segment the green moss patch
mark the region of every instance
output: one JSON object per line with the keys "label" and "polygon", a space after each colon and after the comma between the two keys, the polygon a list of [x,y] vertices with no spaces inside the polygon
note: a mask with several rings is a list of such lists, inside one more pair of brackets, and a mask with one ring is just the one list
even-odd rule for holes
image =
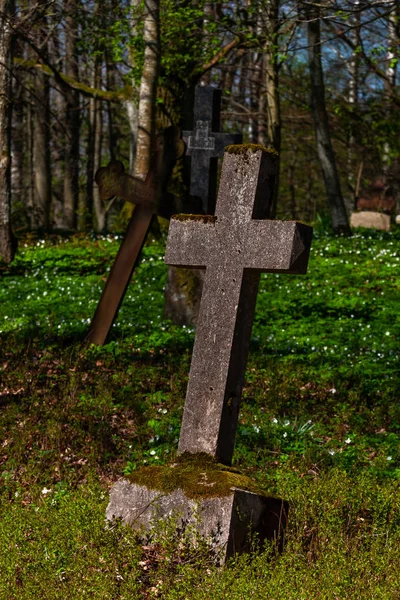
{"label": "green moss patch", "polygon": [[231,493],[232,488],[237,488],[264,495],[266,494],[248,477],[244,475],[238,470],[218,463],[211,457],[203,453],[197,454],[185,453],[179,457],[175,463],[167,465],[148,466],[139,469],[127,476],[130,482],[163,492],[170,493],[177,489],[182,489],[187,497],[193,499],[226,496]]}
{"label": "green moss patch", "polygon": [[278,153],[272,148],[267,148],[260,144],[236,144],[232,145],[229,145],[225,148],[225,152],[232,154],[245,154],[249,152],[253,152],[254,153],[261,150],[263,152],[265,152],[275,157],[278,157]]}
{"label": "green moss patch", "polygon": [[217,217],[210,215],[201,215],[189,214],[181,213],[183,214],[172,215],[171,219],[183,222],[188,221],[199,221],[205,223],[205,224],[210,223],[215,223],[217,219]]}

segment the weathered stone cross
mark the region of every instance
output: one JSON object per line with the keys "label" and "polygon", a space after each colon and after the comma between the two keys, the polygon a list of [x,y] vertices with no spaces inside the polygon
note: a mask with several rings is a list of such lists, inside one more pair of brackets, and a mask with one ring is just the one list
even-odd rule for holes
{"label": "weathered stone cross", "polygon": [[221,90],[210,86],[197,86],[195,92],[194,112],[193,117],[194,126],[193,131],[183,131],[183,138],[187,146],[186,155],[191,157],[190,185],[190,195],[201,199],[204,214],[214,214],[217,177],[217,158],[223,156],[225,147],[229,144],[239,144],[242,140],[242,134],[229,134],[219,133],[220,123],[220,112]]}
{"label": "weathered stone cross", "polygon": [[207,453],[226,465],[231,463],[238,419],[239,409],[259,281],[261,272],[291,273],[298,274],[306,272],[312,236],[312,228],[298,222],[269,220],[275,173],[275,156],[259,146],[229,146],[225,152],[215,216],[181,215],[171,219],[165,259],[165,263],[176,266],[206,269],[191,365],[178,452]]}

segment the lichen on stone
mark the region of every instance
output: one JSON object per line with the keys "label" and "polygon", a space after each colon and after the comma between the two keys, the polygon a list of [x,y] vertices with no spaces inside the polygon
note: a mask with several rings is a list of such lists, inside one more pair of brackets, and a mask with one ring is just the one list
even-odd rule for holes
{"label": "lichen on stone", "polygon": [[132,483],[163,492],[170,493],[177,489],[181,489],[187,498],[194,499],[228,496],[231,492],[233,487],[259,494],[266,495],[255,482],[238,470],[218,463],[215,459],[204,453],[193,454],[184,452],[173,464],[148,466],[138,469],[126,477]]}

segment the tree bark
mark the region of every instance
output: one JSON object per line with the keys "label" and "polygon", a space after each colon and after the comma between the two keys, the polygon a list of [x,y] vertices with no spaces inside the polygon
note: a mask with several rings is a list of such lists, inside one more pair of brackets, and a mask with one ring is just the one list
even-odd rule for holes
{"label": "tree bark", "polygon": [[27,185],[26,202],[27,221],[30,229],[35,229],[34,189],[33,172],[33,136],[34,138],[33,129],[33,108],[30,96],[28,94],[26,109],[26,119],[27,127],[26,134],[27,138],[26,142],[27,150],[27,162],[26,185]]}
{"label": "tree bark", "polygon": [[[82,230],[92,229],[93,225],[94,199],[94,195],[96,187],[94,179],[98,160],[96,160],[96,138],[98,110],[98,101],[94,97],[89,100],[87,123],[88,127],[87,142],[86,186],[86,194],[81,199],[79,210],[79,229]],[[94,86],[98,78],[97,74],[99,70],[98,60],[97,57],[91,67],[90,84]]]}
{"label": "tree bark", "polygon": [[[354,49],[349,64],[349,79],[348,102],[350,110],[350,120],[348,136],[347,171],[347,177],[349,192],[345,201],[348,212],[352,211],[356,205],[357,200],[354,170],[353,166],[355,150],[355,138],[354,131],[353,114],[358,105],[358,91],[359,69],[359,55]],[[359,48],[360,42],[360,0],[354,0],[353,30],[352,35],[355,48]]]}
{"label": "tree bark", "polygon": [[[93,173],[95,174],[101,165],[102,146],[103,138],[103,122],[102,103],[98,99],[94,99],[92,108],[93,114],[93,133],[92,131],[93,139]],[[95,220],[95,230],[98,232],[103,232],[105,225],[105,208],[100,198],[99,187],[95,184],[94,179],[92,181],[93,205]],[[95,85],[101,88],[101,65],[97,64],[95,68]]]}
{"label": "tree bark", "polygon": [[137,144],[138,128],[138,110],[137,103],[134,98],[125,101],[124,104],[128,119],[129,130],[130,134],[129,147],[129,172],[133,174],[136,157]]}
{"label": "tree bark", "polygon": [[[66,135],[65,148],[64,175],[64,215],[67,226],[71,229],[75,229],[77,225],[77,215],[79,195],[79,148],[80,126],[80,110],[79,94],[76,90],[66,87],[64,91],[65,95],[66,108],[65,113],[65,131]],[[66,47],[65,66],[66,76],[79,80],[79,72],[77,52],[77,29],[76,6],[75,0],[65,0],[66,20]]]}
{"label": "tree bark", "polygon": [[[395,88],[396,78],[396,57],[397,59],[396,49],[399,44],[399,37],[397,21],[400,16],[400,8],[395,9],[388,15],[388,30],[386,56],[386,76],[385,89],[387,93],[388,99],[391,98],[390,90]],[[383,146],[382,162],[385,175],[387,175],[391,159],[391,150],[389,142],[387,140]],[[394,109],[390,100],[388,102],[387,114]],[[398,10],[399,15],[396,14]]]}
{"label": "tree bark", "polygon": [[140,85],[138,115],[138,123],[137,154],[135,164],[135,176],[145,180],[150,164],[151,146],[155,130],[155,114],[157,85],[160,57],[160,34],[159,11],[159,0],[145,0],[144,31],[144,39],[145,45],[144,62]]}
{"label": "tree bark", "polygon": [[0,0],[0,258],[7,263],[11,262],[14,255],[13,238],[11,228],[11,190],[10,171],[11,167],[10,144],[11,112],[11,99],[10,95],[11,89],[10,75],[11,59],[11,50],[12,30],[10,21],[12,6],[11,1],[7,0]]}
{"label": "tree bark", "polygon": [[[49,79],[41,72],[39,71],[34,74],[34,91],[33,95],[34,117],[33,127],[34,131],[33,142],[33,168],[34,190],[34,218],[35,228],[48,230],[51,199],[51,174],[50,151],[50,136],[49,123],[50,117],[49,94]],[[46,19],[43,17],[41,29],[38,33],[38,43],[41,47],[43,54],[47,56],[47,40],[46,42],[47,24]]]}
{"label": "tree bark", "polygon": [[276,172],[276,181],[275,185],[272,212],[272,218],[275,214],[278,200],[279,188],[281,140],[281,109],[280,104],[279,81],[278,43],[279,23],[278,19],[280,0],[267,0],[266,5],[267,16],[266,25],[265,66],[267,107],[267,131],[268,145],[278,153],[278,162]]}
{"label": "tree bark", "polygon": [[308,23],[308,55],[311,85],[311,106],[316,136],[317,149],[330,209],[333,229],[335,233],[351,235],[351,231],[341,190],[331,139],[325,100],[325,92],[321,56],[320,17],[320,10],[318,6],[308,5],[306,12]]}

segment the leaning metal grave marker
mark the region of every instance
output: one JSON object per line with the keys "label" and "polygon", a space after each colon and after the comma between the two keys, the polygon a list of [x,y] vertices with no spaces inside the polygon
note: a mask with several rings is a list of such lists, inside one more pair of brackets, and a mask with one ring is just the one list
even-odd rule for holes
{"label": "leaning metal grave marker", "polygon": [[193,119],[193,131],[183,131],[183,138],[187,146],[186,155],[191,157],[190,185],[190,195],[201,199],[203,208],[205,214],[214,214],[215,198],[217,178],[217,158],[223,156],[225,147],[230,144],[239,144],[242,140],[242,134],[227,134],[219,132],[220,124],[220,114],[221,90],[210,86],[196,86]]}
{"label": "leaning metal grave marker", "polygon": [[173,197],[165,192],[165,185],[175,162],[184,152],[184,144],[180,137],[180,130],[176,127],[170,127],[156,137],[156,147],[148,175],[144,182],[125,173],[123,165],[120,161],[113,161],[106,167],[100,168],[96,173],[95,179],[100,189],[100,197],[104,202],[112,197],[117,196],[136,205],[107,281],[87,334],[87,340],[94,344],[103,345],[122,301],[150,227],[154,213],[167,218],[177,210],[174,206]]}
{"label": "leaning metal grave marker", "polygon": [[[266,220],[270,214],[276,158],[259,146],[230,146],[225,154],[215,216],[179,215],[171,219],[165,262],[178,266],[205,268],[206,272],[178,449],[183,461],[198,456],[200,464],[197,491],[218,483],[201,457],[206,455],[212,460],[229,465],[232,459],[239,409],[259,280],[261,272],[306,273],[313,229],[301,223]],[[151,473],[144,485],[139,473],[130,480],[122,479],[113,487],[107,512],[107,519],[119,517],[136,528],[150,528],[154,517],[165,518],[176,509],[183,519],[197,524],[196,515],[200,516],[199,532],[204,536],[220,536],[216,545],[223,560],[246,547],[246,535],[250,531],[259,533],[260,539],[281,539],[287,516],[288,507],[286,502],[257,493],[234,483],[223,495],[209,497],[204,496],[196,502],[180,482],[173,491],[164,491],[160,483],[154,484]],[[169,468],[179,470],[170,472],[177,482],[181,481],[179,462]]]}

